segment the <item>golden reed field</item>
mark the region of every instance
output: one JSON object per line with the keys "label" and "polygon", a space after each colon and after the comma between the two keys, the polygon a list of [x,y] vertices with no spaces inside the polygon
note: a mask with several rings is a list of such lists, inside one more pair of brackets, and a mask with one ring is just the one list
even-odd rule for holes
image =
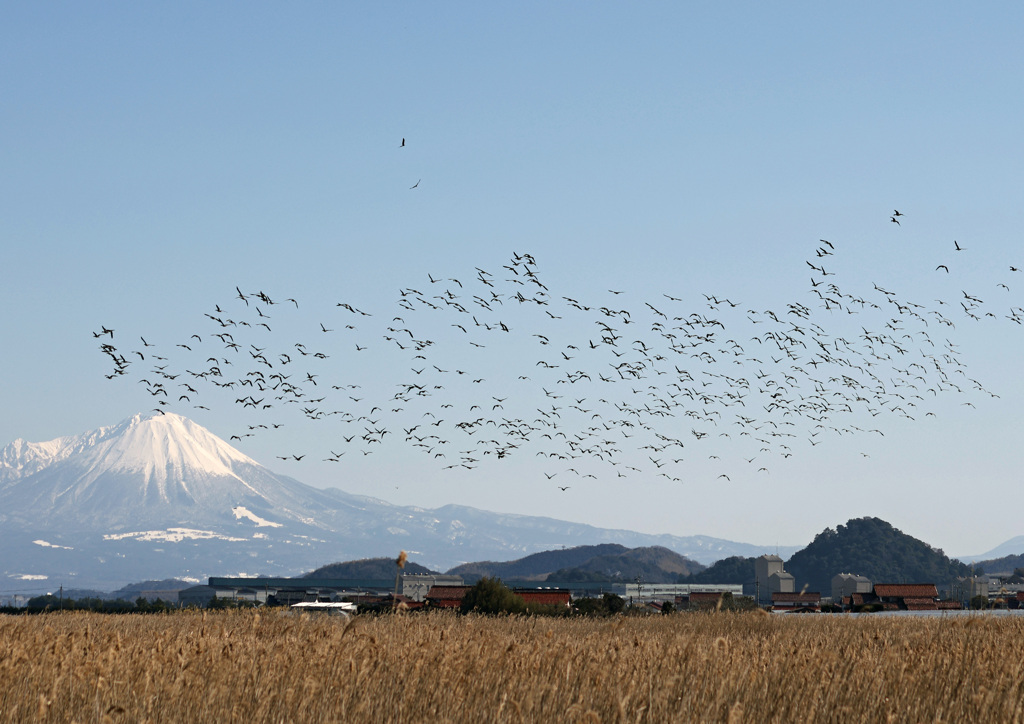
{"label": "golden reed field", "polygon": [[795,721],[1008,722],[1024,720],[1024,621],[1017,618],[968,617],[940,619],[711,613],[606,619],[494,618],[439,613],[342,619],[273,611],[229,611],[146,615],[50,614],[38,616],[0,616],[0,720],[7,722],[680,722]]}

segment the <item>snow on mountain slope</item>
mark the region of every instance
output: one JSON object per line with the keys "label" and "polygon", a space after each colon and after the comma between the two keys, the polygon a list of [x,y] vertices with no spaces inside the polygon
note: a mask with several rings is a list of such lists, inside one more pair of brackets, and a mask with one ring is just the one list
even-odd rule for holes
{"label": "snow on mountain slope", "polygon": [[197,424],[176,414],[137,415],[119,424],[42,443],[28,443],[19,439],[0,452],[0,522],[38,520],[41,514],[48,524],[123,530],[124,525],[157,525],[230,523],[238,520],[231,510],[241,504],[261,519],[270,511],[309,525],[319,512],[336,508],[337,502],[313,489],[281,479]]}
{"label": "snow on mountain slope", "polygon": [[169,479],[188,471],[203,471],[210,475],[233,475],[232,464],[258,465],[255,461],[241,453],[194,422],[175,414],[145,416],[140,413],[114,426],[105,427],[77,436],[68,436],[41,443],[31,443],[18,439],[0,451],[0,480],[13,480],[35,473],[77,455],[79,465],[95,473],[121,471],[142,474],[148,479],[164,484]]}
{"label": "snow on mountain slope", "polygon": [[729,555],[756,555],[771,549],[700,536],[653,535],[600,528],[548,518],[501,514],[454,505],[432,510],[399,505],[334,489],[318,489],[270,471],[197,424],[177,415],[137,415],[116,425],[40,443],[17,440],[0,451],[0,577],[38,575],[80,581],[121,581],[180,576],[231,575],[243,570],[286,576],[315,568],[317,563],[365,558],[409,550],[422,563],[438,571],[472,560],[506,560],[557,547],[614,542],[630,547],[661,545],[705,564]]}

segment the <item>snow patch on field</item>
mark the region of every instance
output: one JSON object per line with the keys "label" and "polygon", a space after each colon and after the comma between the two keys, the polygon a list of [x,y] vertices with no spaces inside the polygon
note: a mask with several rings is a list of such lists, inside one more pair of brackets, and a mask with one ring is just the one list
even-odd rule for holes
{"label": "snow patch on field", "polygon": [[107,534],[103,536],[104,540],[114,541],[130,539],[142,542],[151,542],[156,541],[176,543],[186,540],[222,540],[232,542],[243,542],[248,539],[227,536],[210,531],[181,528],[170,528],[165,530],[143,531],[115,534]]}
{"label": "snow patch on field", "polygon": [[282,524],[266,520],[258,516],[242,506],[237,506],[231,509],[237,520],[247,519],[255,523],[259,527],[282,527]]}
{"label": "snow patch on field", "polygon": [[50,543],[44,540],[39,539],[31,542],[42,547],[46,547],[58,549],[69,550],[73,550],[73,547],[64,546]]}

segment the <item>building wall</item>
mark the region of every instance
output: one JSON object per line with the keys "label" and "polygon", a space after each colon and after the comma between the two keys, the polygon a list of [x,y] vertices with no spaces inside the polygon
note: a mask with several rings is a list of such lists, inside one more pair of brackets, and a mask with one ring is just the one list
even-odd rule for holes
{"label": "building wall", "polygon": [[833,577],[831,583],[832,601],[836,603],[840,602],[844,597],[849,597],[854,593],[872,593],[872,583],[867,577],[846,573],[842,573]]}
{"label": "building wall", "polygon": [[773,572],[768,579],[768,590],[769,598],[772,593],[791,593],[795,592],[795,578],[790,574],[783,571],[779,572]]}
{"label": "building wall", "polygon": [[743,595],[743,586],[739,584],[642,584],[631,583],[624,586],[624,597],[628,599],[659,599],[671,601],[678,595],[686,595],[696,592],[716,593],[729,592],[738,597]]}
{"label": "building wall", "polygon": [[178,602],[183,606],[194,606],[203,607],[207,605],[216,595],[215,589],[209,586],[199,585],[178,592]]}
{"label": "building wall", "polygon": [[401,593],[416,602],[422,602],[433,585],[449,585],[460,586],[464,584],[462,576],[439,574],[410,574],[401,576]]}

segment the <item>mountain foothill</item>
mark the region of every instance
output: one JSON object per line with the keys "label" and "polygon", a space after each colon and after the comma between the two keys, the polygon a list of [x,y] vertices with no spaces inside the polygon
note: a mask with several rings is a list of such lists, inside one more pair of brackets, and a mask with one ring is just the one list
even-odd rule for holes
{"label": "mountain foothill", "polygon": [[474,559],[510,560],[560,546],[614,544],[627,548],[659,546],[705,565],[727,555],[758,555],[766,547],[703,536],[658,535],[602,528],[544,517],[503,514],[453,504],[434,509],[397,505],[335,488],[319,489],[267,469],[189,418],[168,414],[139,414],[111,426],[39,443],[16,440],[0,450],[0,558],[5,588],[56,587],[109,590],[143,579],[181,578],[198,582],[210,576],[296,575],[326,561],[352,560],[405,550],[430,569],[445,570]]}
{"label": "mountain foothill", "polygon": [[[661,583],[753,583],[753,558],[770,552],[789,557],[785,568],[808,590],[828,591],[831,577],[840,572],[859,574],[880,582],[943,582],[988,568],[1011,571],[1024,561],[1002,546],[997,560],[975,562],[973,568],[875,518],[859,518],[821,532],[806,548],[761,546],[705,536],[656,535],[595,527],[548,518],[502,514],[454,505],[433,509],[402,506],[336,489],[318,489],[268,470],[192,420],[170,413],[162,415],[137,415],[112,426],[40,443],[17,440],[0,450],[0,558],[5,586],[114,590],[130,582],[163,578],[199,582],[210,576],[294,576],[315,568],[313,575],[336,578],[371,578],[395,576],[394,557],[374,557],[409,550],[405,572],[447,571],[471,581],[484,576],[535,582],[614,581]],[[318,569],[312,561],[350,560]],[[466,562],[467,551],[482,561]]]}
{"label": "mountain foothill", "polygon": [[[655,546],[630,549],[620,545],[606,544],[540,552],[513,561],[499,562],[488,561],[464,564],[448,570],[448,574],[460,575],[469,583],[484,577],[553,583],[598,582],[686,583],[695,584],[755,584],[754,557],[731,556],[705,566],[664,548]],[[828,594],[831,589],[831,578],[838,573],[856,573],[876,582],[924,582],[947,583],[954,578],[980,573],[988,566],[1005,561],[983,561],[972,566],[947,557],[944,553],[876,518],[866,516],[823,531],[806,547],[793,554],[785,563],[786,570],[793,574],[799,587]],[[327,566],[307,575],[327,578],[327,570],[335,574],[365,572],[370,560]],[[396,570],[393,559],[374,559],[382,579]]]}

